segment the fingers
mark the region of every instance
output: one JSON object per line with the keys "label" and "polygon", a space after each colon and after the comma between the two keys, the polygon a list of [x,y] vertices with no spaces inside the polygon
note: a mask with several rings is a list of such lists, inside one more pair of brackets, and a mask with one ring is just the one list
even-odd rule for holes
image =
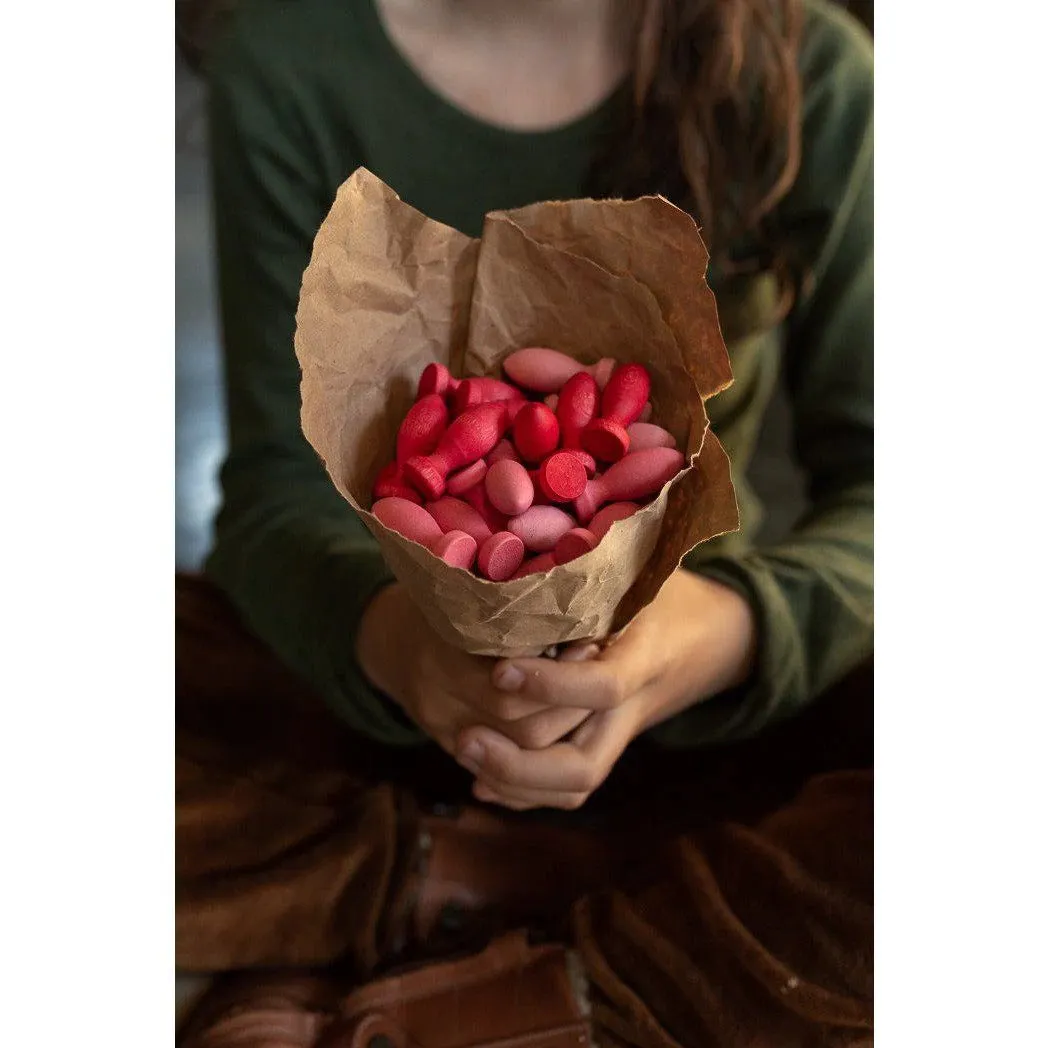
{"label": "fingers", "polygon": [[492,672],[492,682],[499,692],[548,706],[573,706],[586,709],[615,709],[639,688],[632,680],[631,665],[605,656],[581,661],[521,658],[501,660]]}
{"label": "fingers", "polygon": [[541,750],[523,750],[506,737],[484,728],[469,728],[460,737],[458,756],[459,762],[478,777],[498,787],[575,792],[588,792],[596,786],[596,772],[587,754],[569,742],[556,743]]}
{"label": "fingers", "polygon": [[495,659],[472,655],[443,645],[433,653],[431,664],[424,665],[420,675],[425,684],[420,689],[423,693],[442,694],[454,697],[457,702],[465,704],[474,711],[474,718],[495,727],[539,713],[549,706],[528,697],[498,690],[491,685],[491,674]]}
{"label": "fingers", "polygon": [[[564,725],[563,729],[551,735],[550,727],[538,716],[552,705],[536,697],[492,686],[492,660],[486,660],[487,664],[483,682],[470,681],[473,688],[470,697],[472,704],[485,715],[482,722],[498,729],[506,722],[519,722],[525,719],[538,718],[534,723],[516,725],[510,737],[523,739],[520,744],[528,748],[537,748],[555,741],[574,728],[584,719],[584,715],[574,712],[560,716],[554,723]],[[592,642],[576,642],[562,651],[557,660],[541,657],[526,660],[541,665],[553,664],[557,661],[576,664],[594,659],[600,652],[600,647]],[[539,736],[546,738],[544,743],[526,740]]]}
{"label": "fingers", "polygon": [[[581,725],[591,713],[591,709],[563,708],[549,707],[542,703],[516,697],[511,693],[499,692],[494,705],[503,708],[516,702],[521,709],[525,706],[538,708],[519,717],[505,718],[514,722],[505,727],[505,733],[520,747],[526,749],[542,749],[563,738]],[[561,662],[583,662],[597,657],[602,649],[591,641],[580,641],[572,644],[561,651],[558,657]]]}
{"label": "fingers", "polygon": [[501,692],[539,703],[544,706],[565,706],[598,710],[615,709],[629,692],[621,671],[612,661],[601,658],[592,658],[582,661],[517,658],[498,662],[492,671],[491,682]]}
{"label": "fingers", "polygon": [[482,687],[469,694],[468,701],[475,715],[479,714],[482,722],[496,728],[539,715],[550,708],[550,704],[497,691],[491,687],[489,681],[485,680]]}
{"label": "fingers", "polygon": [[564,810],[578,810],[588,799],[590,794],[583,792],[572,793],[568,792],[536,791],[499,792],[478,779],[473,786],[473,794],[479,801],[495,804],[517,811],[523,811],[541,808],[554,808]]}
{"label": "fingers", "polygon": [[[485,736],[478,741],[486,752],[477,767],[473,792],[477,799],[519,811],[540,808],[575,810],[582,806],[604,780],[632,737],[629,719],[621,711],[591,715],[569,740],[543,752],[555,756],[538,760],[535,752],[523,752],[518,762],[504,762]],[[585,789],[562,788],[563,784],[572,781],[566,754],[573,749],[584,767]],[[555,759],[564,758],[560,774],[547,774]],[[543,777],[547,783],[560,782],[552,788],[536,785]],[[468,745],[478,740],[465,732],[462,740]]]}
{"label": "fingers", "polygon": [[496,792],[511,794],[532,791],[548,791],[558,793],[590,793],[601,784],[631,738],[633,719],[622,711],[593,714],[568,740],[537,750],[524,750],[506,737],[483,727],[468,728],[459,736],[458,761]]}
{"label": "fingers", "polygon": [[592,641],[577,642],[566,648],[556,660],[520,657],[500,660],[491,670],[491,682],[499,692],[546,705],[605,710],[617,709],[633,694],[647,684],[647,645],[640,636],[641,631],[628,631],[621,639],[604,648]]}
{"label": "fingers", "polygon": [[577,662],[590,660],[599,656],[601,649],[599,645],[591,641],[579,641],[571,644],[559,654],[558,659],[562,662]]}
{"label": "fingers", "polygon": [[522,718],[497,728],[521,748],[528,750],[543,749],[562,739],[580,726],[591,714],[591,710],[568,708],[546,708],[537,713]]}

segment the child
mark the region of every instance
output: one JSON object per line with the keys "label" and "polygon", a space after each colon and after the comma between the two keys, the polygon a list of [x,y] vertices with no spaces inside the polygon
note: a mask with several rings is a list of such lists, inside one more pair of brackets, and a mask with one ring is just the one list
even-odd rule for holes
{"label": "child", "polygon": [[[207,573],[284,668],[312,687],[358,738],[392,748],[436,744],[468,772],[475,798],[514,810],[582,807],[635,740],[676,750],[747,738],[799,712],[871,654],[873,626],[873,233],[872,46],[858,25],[826,0],[242,0],[216,27],[206,58],[229,425],[229,454],[222,472],[223,503]],[[393,578],[372,540],[331,484],[299,429],[299,375],[292,342],[300,280],[316,233],[342,181],[363,164],[426,215],[477,236],[485,212],[546,199],[661,193],[696,216],[712,255],[710,273],[736,381],[707,404],[712,424],[732,460],[744,528],[691,553],[620,643],[601,651],[575,648],[556,661],[492,660],[463,654],[438,638]],[[787,539],[767,549],[753,543],[761,511],[744,477],[780,367],[792,401],[797,455],[807,477],[809,508]],[[393,840],[378,850],[391,863],[400,854]],[[229,964],[260,963],[258,957],[228,956]],[[267,956],[265,963],[300,961],[302,956]]]}

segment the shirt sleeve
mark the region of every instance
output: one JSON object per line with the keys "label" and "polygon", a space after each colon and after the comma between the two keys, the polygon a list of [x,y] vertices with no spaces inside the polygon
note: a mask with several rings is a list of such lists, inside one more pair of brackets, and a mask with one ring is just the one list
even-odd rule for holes
{"label": "shirt sleeve", "polygon": [[810,280],[786,324],[784,375],[794,411],[796,453],[807,478],[808,510],[784,542],[771,547],[704,560],[701,547],[685,558],[685,566],[735,589],[749,601],[757,616],[759,647],[756,672],[750,684],[692,707],[653,730],[653,737],[667,745],[694,745],[747,736],[805,706],[873,651],[874,478],[873,473],[873,54],[868,36],[845,13],[826,12],[809,28],[802,54],[805,89],[802,170],[782,209],[785,224],[820,229],[811,258]]}
{"label": "shirt sleeve", "polygon": [[313,240],[330,204],[309,142],[298,83],[283,75],[278,62],[261,54],[233,31],[221,43],[208,70],[212,186],[229,434],[229,451],[221,473],[222,504],[206,572],[227,593],[251,629],[356,729],[387,744],[409,744],[425,738],[394,704],[371,688],[354,659],[354,640],[364,608],[379,588],[393,580],[373,539],[333,485],[300,430],[300,372],[292,344],[301,276],[310,258]]}

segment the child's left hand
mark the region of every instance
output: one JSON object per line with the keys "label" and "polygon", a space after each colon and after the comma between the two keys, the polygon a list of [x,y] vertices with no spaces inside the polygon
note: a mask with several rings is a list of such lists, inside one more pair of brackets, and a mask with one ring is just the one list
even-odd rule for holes
{"label": "child's left hand", "polygon": [[591,709],[595,712],[567,738],[543,749],[524,749],[488,727],[470,727],[461,732],[456,750],[458,761],[476,776],[475,797],[519,810],[538,807],[577,808],[601,785],[630,741],[645,730],[700,701],[745,681],[752,670],[756,646],[756,622],[749,604],[733,590],[681,568],[669,578],[656,599],[640,613],[623,636],[594,659],[580,661],[520,658],[500,661],[491,672],[495,688],[545,705]]}

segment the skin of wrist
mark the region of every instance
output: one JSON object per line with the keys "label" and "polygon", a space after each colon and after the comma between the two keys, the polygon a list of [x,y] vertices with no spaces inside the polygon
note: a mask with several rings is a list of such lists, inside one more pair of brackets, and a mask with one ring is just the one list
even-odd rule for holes
{"label": "skin of wrist", "polygon": [[676,637],[667,640],[670,655],[658,677],[637,695],[637,732],[644,731],[698,703],[724,691],[744,684],[752,675],[756,660],[757,644],[757,624],[755,614],[748,601],[730,587],[681,569],[673,581],[676,596],[680,597],[680,613],[672,617]]}

